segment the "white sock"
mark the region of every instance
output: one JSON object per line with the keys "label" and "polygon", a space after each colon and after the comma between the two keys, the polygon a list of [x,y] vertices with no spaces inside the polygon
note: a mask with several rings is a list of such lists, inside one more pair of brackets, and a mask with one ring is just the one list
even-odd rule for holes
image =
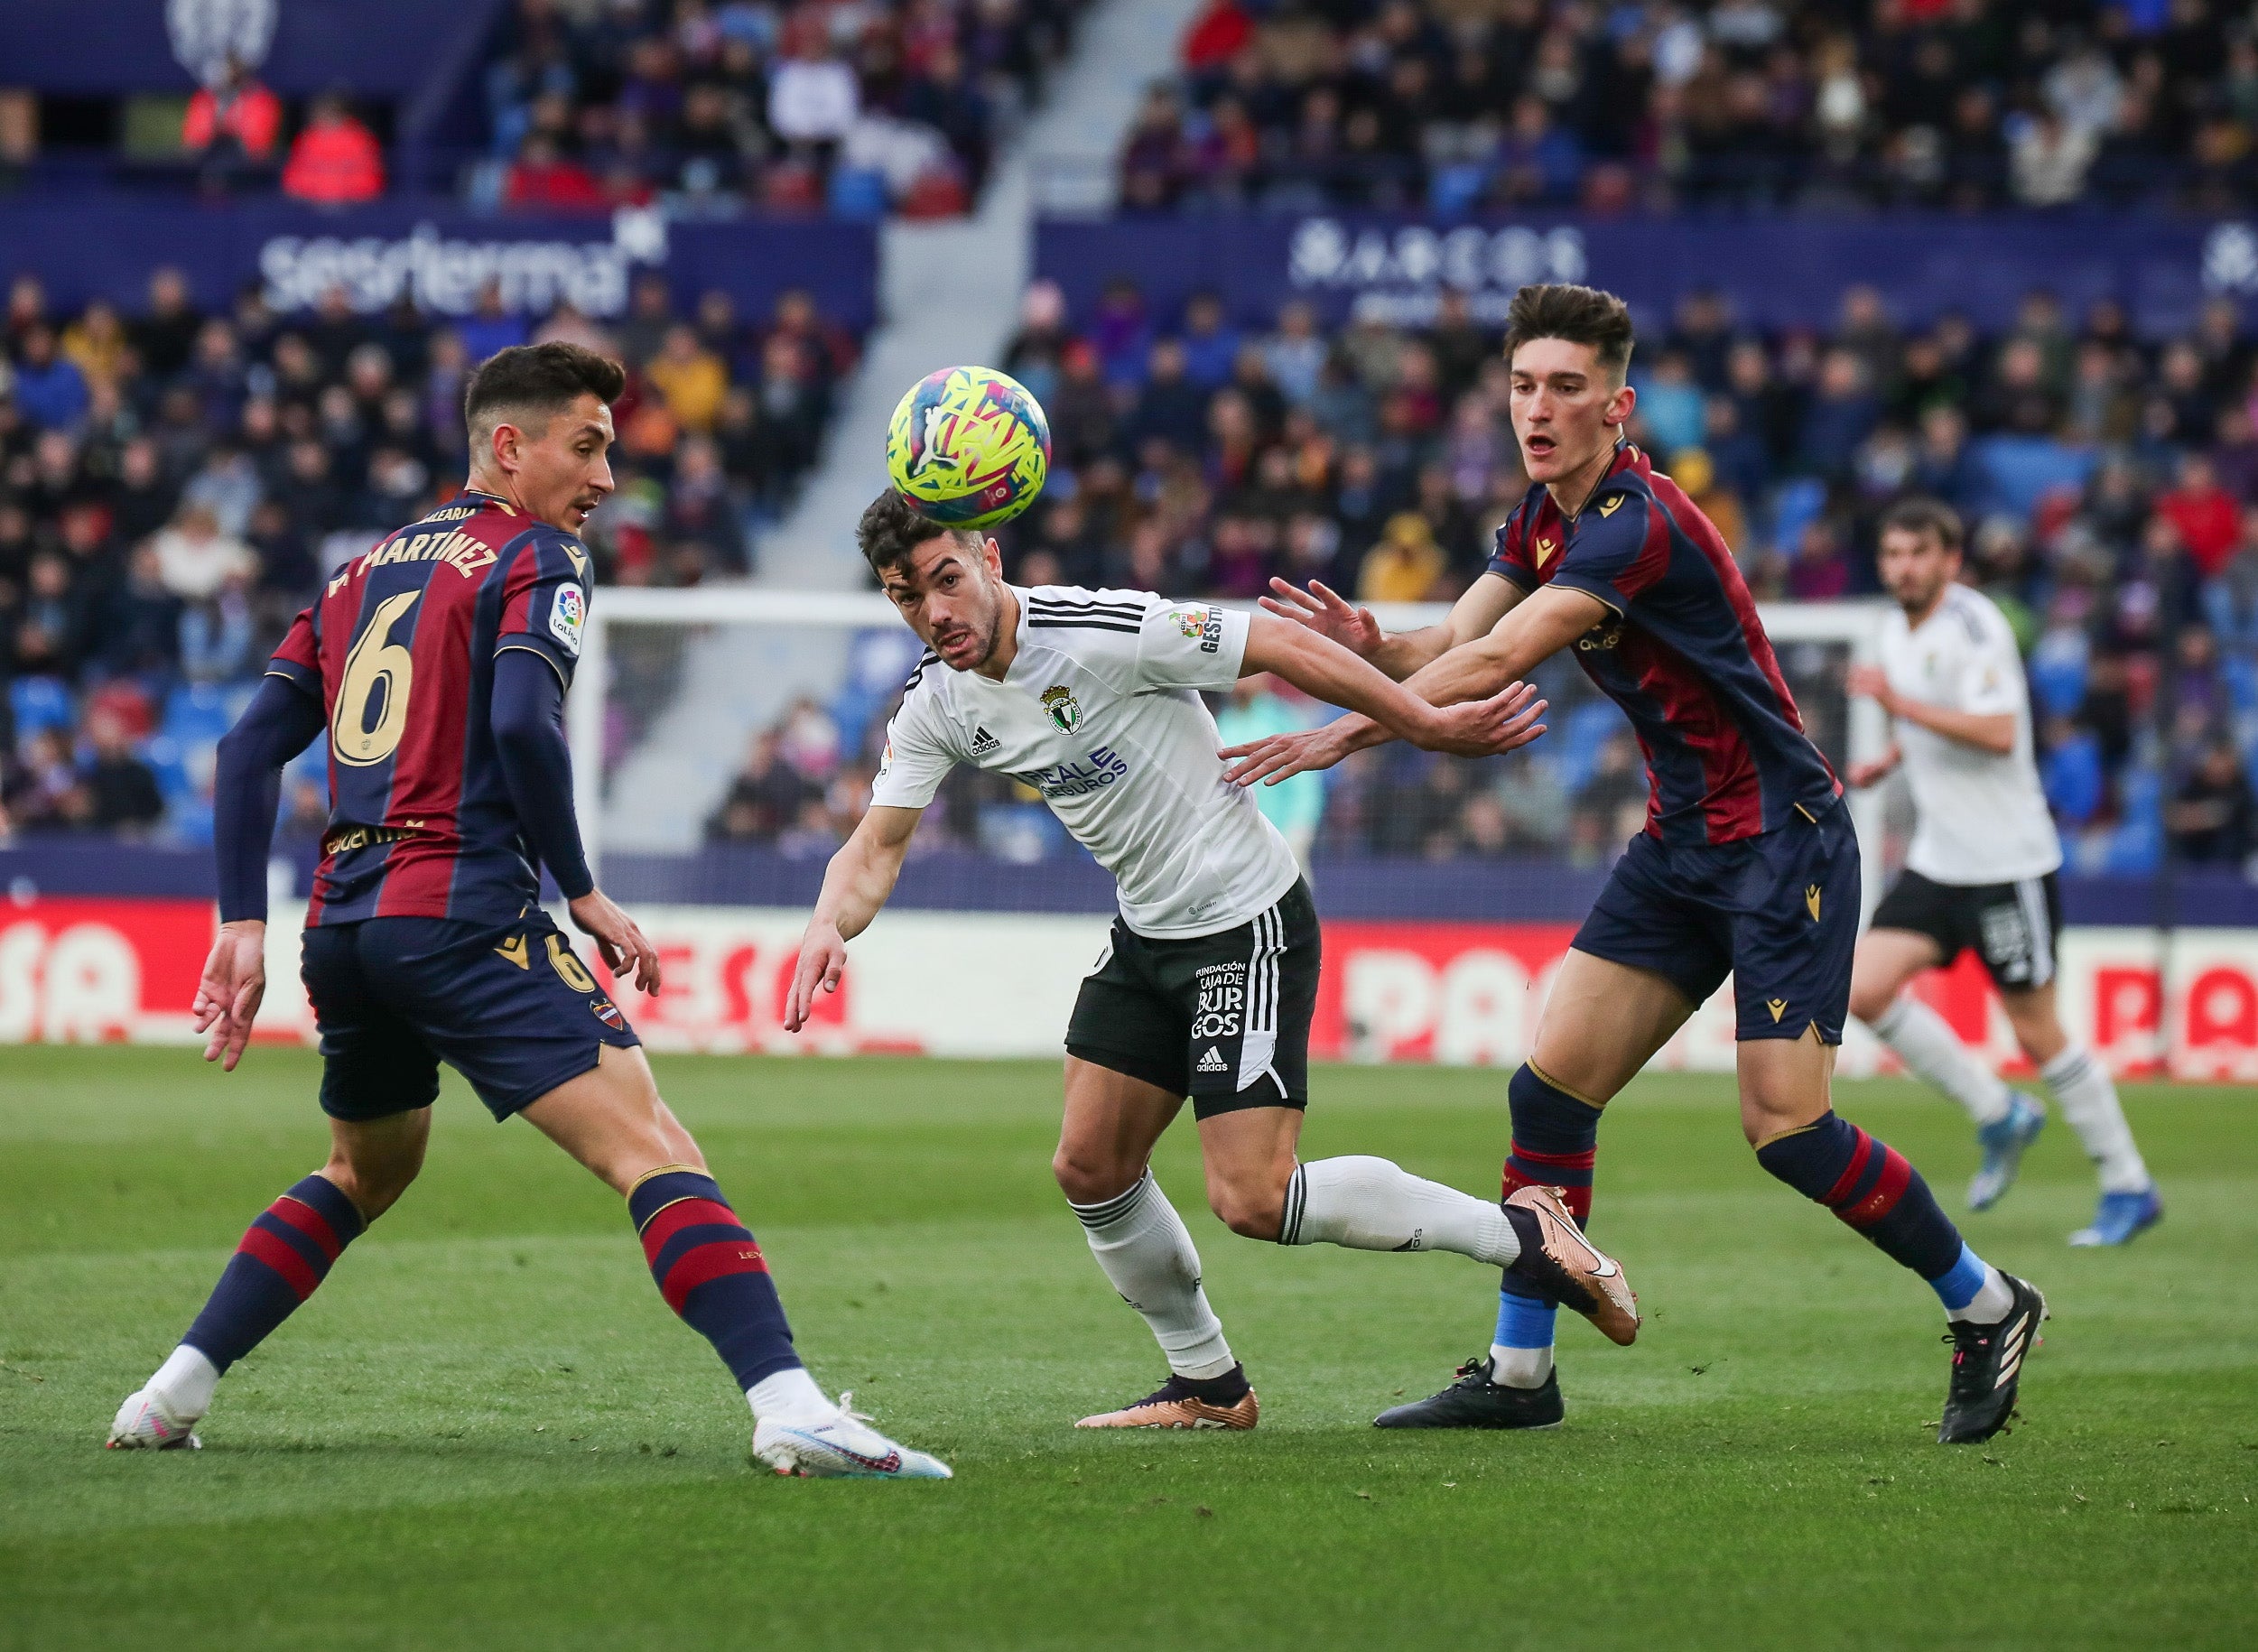
{"label": "white sock", "polygon": [[1908,995],[1900,995],[1869,1026],[1913,1073],[1960,1103],[1979,1127],[2005,1117],[2011,1107],[2011,1091],[1998,1075],[1975,1058],[1936,1010]]}
{"label": "white sock", "polygon": [[192,1420],[201,1418],[209,1412],[221,1372],[202,1351],[184,1343],[177,1347],[151,1378],[147,1387],[159,1392],[175,1415]]}
{"label": "white sock", "polygon": [[804,1368],[796,1367],[772,1374],[746,1391],[748,1401],[757,1420],[773,1420],[790,1425],[813,1424],[829,1420],[839,1408],[825,1396]]}
{"label": "white sock", "polygon": [[1391,1162],[1373,1156],[1349,1155],[1298,1165],[1288,1186],[1278,1242],[1288,1245],[1326,1242],[1349,1248],[1380,1251],[1448,1249],[1499,1267],[1510,1267],[1521,1254],[1518,1237],[1500,1205],[1408,1173]]}
{"label": "white sock", "polygon": [[1491,1364],[1491,1379],[1494,1384],[1519,1387],[1541,1387],[1553,1369],[1553,1349],[1549,1346],[1539,1348],[1511,1348],[1493,1343],[1490,1350]]}
{"label": "white sock", "polygon": [[2098,1170],[2100,1185],[2104,1193],[2139,1192],[2151,1186],[2151,1180],[2123,1114],[2114,1082],[2103,1064],[2086,1048],[2075,1043],[2067,1045],[2040,1072]]}
{"label": "white sock", "polygon": [[1221,1377],[1237,1363],[1202,1287],[1201,1263],[1188,1230],[1148,1170],[1133,1187],[1111,1199],[1089,1205],[1069,1203],[1083,1224],[1090,1248],[1117,1292],[1143,1316],[1175,1374],[1195,1379]]}
{"label": "white sock", "polygon": [[1947,1321],[1966,1321],[1979,1324],[1993,1323],[2003,1319],[2013,1307],[2012,1292],[2001,1271],[1986,1262],[1984,1281],[1968,1303],[1959,1309],[1947,1311]]}

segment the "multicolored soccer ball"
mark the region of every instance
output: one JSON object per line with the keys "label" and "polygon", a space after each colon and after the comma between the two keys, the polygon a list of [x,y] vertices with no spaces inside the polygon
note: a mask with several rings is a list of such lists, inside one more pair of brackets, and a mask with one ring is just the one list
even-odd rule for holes
{"label": "multicolored soccer ball", "polygon": [[945,527],[981,528],[1009,520],[1031,505],[1046,480],[1052,448],[1047,418],[1027,388],[1004,373],[980,367],[959,367],[934,372],[911,388],[899,403],[890,422],[887,462],[892,484],[921,515]]}

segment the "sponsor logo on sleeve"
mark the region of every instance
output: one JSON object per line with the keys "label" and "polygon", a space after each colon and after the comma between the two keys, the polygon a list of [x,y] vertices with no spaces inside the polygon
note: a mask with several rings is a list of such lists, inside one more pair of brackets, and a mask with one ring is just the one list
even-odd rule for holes
{"label": "sponsor logo on sleeve", "polygon": [[1212,654],[1220,653],[1223,625],[1222,610],[1210,607],[1194,605],[1175,609],[1175,622],[1185,638],[1198,643],[1201,651]]}
{"label": "sponsor logo on sleeve", "polygon": [[576,658],[580,651],[581,634],[586,616],[586,600],[578,585],[565,584],[558,588],[553,599],[548,626],[553,637],[569,655]]}

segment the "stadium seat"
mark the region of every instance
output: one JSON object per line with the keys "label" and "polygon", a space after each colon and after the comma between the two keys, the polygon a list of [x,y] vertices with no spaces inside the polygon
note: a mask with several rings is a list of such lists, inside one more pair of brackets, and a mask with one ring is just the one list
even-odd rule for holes
{"label": "stadium seat", "polygon": [[1771,504],[1772,545],[1785,550],[1798,544],[1805,528],[1820,515],[1826,505],[1826,494],[1825,484],[1816,478],[1798,478],[1784,483],[1775,491]]}
{"label": "stadium seat", "polygon": [[888,203],[885,175],[872,169],[841,165],[832,172],[827,190],[828,202],[832,214],[841,218],[875,221],[885,217]]}
{"label": "stadium seat", "polygon": [[2083,634],[2049,634],[2032,654],[2026,667],[2031,691],[2044,715],[2072,716],[2084,701],[2088,670],[2088,653]]}
{"label": "stadium seat", "polygon": [[1998,435],[1986,438],[1975,445],[1975,458],[1984,484],[1985,510],[2027,518],[2036,512],[2043,497],[2058,489],[2082,490],[2097,458],[2093,450],[2046,438]]}
{"label": "stadium seat", "polygon": [[19,739],[51,728],[69,728],[74,719],[70,693],[60,680],[49,675],[18,677],[9,684],[10,701]]}

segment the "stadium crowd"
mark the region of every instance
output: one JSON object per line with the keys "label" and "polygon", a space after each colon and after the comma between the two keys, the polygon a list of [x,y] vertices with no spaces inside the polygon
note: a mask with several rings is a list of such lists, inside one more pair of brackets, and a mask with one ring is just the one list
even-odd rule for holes
{"label": "stadium crowd", "polygon": [[[2215,301],[2183,337],[2142,341],[2114,302],[2072,316],[2048,292],[2029,293],[2012,326],[1987,338],[1957,314],[1900,328],[1872,290],[1852,289],[1832,329],[1768,334],[1739,325],[1720,294],[1693,292],[1632,363],[1640,401],[1631,432],[1719,524],[1761,599],[1822,599],[1874,595],[1873,524],[1889,503],[1915,492],[1946,498],[1970,524],[1969,576],[2004,607],[2027,647],[2049,792],[2086,868],[2135,872],[2157,863],[2168,837],[2184,858],[2239,864],[2256,849],[2243,768],[2258,740],[2258,401],[2253,344],[2231,302]],[[1033,388],[1050,413],[1057,458],[1045,497],[1004,534],[1012,577],[1250,599],[1274,576],[1324,581],[1366,600],[1448,600],[1482,571],[1494,529],[1523,495],[1496,337],[1449,293],[1433,327],[1413,331],[1362,322],[1329,333],[1306,307],[1290,303],[1268,329],[1241,331],[1212,297],[1194,297],[1181,316],[1148,315],[1135,290],[1117,284],[1090,316],[1070,317],[1056,288],[1036,283],[1004,365]],[[1532,753],[1502,788],[1406,753],[1364,758],[1330,794],[1321,845],[1437,855],[1547,849],[1598,855],[1612,843],[1637,764],[1603,717],[1556,727],[1556,766]],[[1560,704],[1580,691],[1571,675],[1547,688]]]}
{"label": "stadium crowd", "polygon": [[466,367],[506,345],[562,336],[618,356],[634,369],[617,413],[616,494],[589,536],[606,582],[690,584],[748,570],[754,528],[779,509],[818,454],[836,384],[853,366],[859,341],[823,320],[807,292],[785,292],[768,317],[739,317],[726,294],[710,292],[682,315],[663,277],[646,275],[617,325],[602,327],[566,308],[542,320],[503,313],[491,290],[478,314],[441,323],[403,305],[379,316],[358,315],[335,291],[311,313],[278,316],[248,287],[228,313],[200,313],[176,272],[157,270],[137,316],[97,301],[74,316],[51,314],[39,282],[19,276],[8,291],[0,368],[0,831],[165,831],[192,839],[208,829],[210,753],[283,628],[330,570],[460,486],[465,440],[460,408]]}
{"label": "stadium crowd", "polygon": [[2258,34],[2246,10],[2212,0],[1212,0],[1185,37],[1181,76],[1152,91],[1120,155],[1120,195],[1129,210],[1357,205],[1455,212],[1543,205],[1603,211],[1667,205],[1992,207],[2169,203],[2207,211],[2239,210],[2258,196]]}
{"label": "stadium crowd", "polygon": [[747,206],[875,218],[889,208],[921,218],[962,213],[980,191],[999,144],[1038,91],[1043,73],[1063,55],[1082,0],[894,0],[883,4],[780,5],[760,0],[518,0],[508,42],[489,66],[484,84],[492,159],[474,174],[473,195],[513,207],[578,209],[644,203],[663,195],[674,210],[721,214]]}

